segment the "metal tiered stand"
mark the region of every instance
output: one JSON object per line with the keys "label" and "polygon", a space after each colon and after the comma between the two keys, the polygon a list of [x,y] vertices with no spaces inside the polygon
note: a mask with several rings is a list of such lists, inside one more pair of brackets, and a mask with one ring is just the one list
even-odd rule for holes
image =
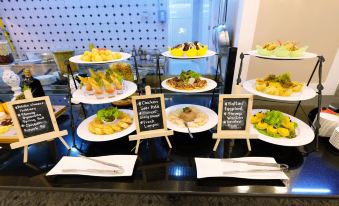
{"label": "metal tiered stand", "polygon": [[[77,86],[72,69],[71,70],[70,61],[74,63],[78,63],[79,65],[79,62],[75,62],[71,60],[72,58],[69,60],[64,61],[66,66],[67,66],[68,74],[67,76],[68,80],[68,101],[70,105],[70,117],[71,127],[72,141],[73,147],[79,150],[80,151],[82,151],[81,146],[79,149],[77,145],[76,146],[75,131],[76,131],[74,118],[73,115],[73,105],[72,101],[74,93],[72,95],[70,81],[74,81],[73,82],[77,93],[79,89]],[[91,102],[91,101],[86,99],[86,98],[76,100],[80,103],[82,111],[86,119],[87,117],[86,111],[83,104],[101,104],[110,103],[112,102],[111,98],[103,99],[105,100],[95,101]],[[137,83],[134,87],[135,83],[131,82],[128,83],[133,86],[133,91],[130,91],[128,96],[132,95],[136,90],[139,94],[140,93],[139,82],[139,75],[138,68],[136,60],[134,56],[136,74],[137,80],[136,79]],[[129,54],[125,54],[126,57],[122,59],[111,61],[113,62],[108,62],[98,63],[92,62],[94,63],[85,62],[85,64],[93,65],[93,64],[97,65],[117,62],[125,60],[131,57],[131,55]],[[115,97],[113,101],[117,101],[123,99],[127,97],[125,94],[123,97]]]}
{"label": "metal tiered stand", "polygon": [[[239,72],[237,78],[236,84],[240,86],[241,80],[241,76],[243,64],[243,60],[245,56],[253,56],[259,58],[270,60],[278,60],[282,61],[297,60],[302,60],[316,58],[318,59],[306,85],[308,87],[316,71],[318,70],[318,83],[317,87],[318,101],[318,109],[316,118],[313,126],[315,134],[316,145],[315,146],[315,150],[318,151],[319,141],[319,130],[321,126],[319,120],[320,122],[320,115],[322,99],[322,91],[324,87],[323,88],[322,81],[322,67],[323,63],[325,60],[323,56],[315,55],[317,54],[309,53],[305,52],[305,59],[304,57],[288,58],[278,58],[266,56],[261,56],[256,53],[256,51],[251,51],[249,52],[240,54],[240,60]],[[304,113],[305,113],[301,105],[301,100],[299,100],[297,104],[297,106],[294,112],[293,116],[295,116],[299,108],[301,108]],[[312,124],[311,120],[309,118],[309,123]],[[305,100],[307,99],[302,99]]]}

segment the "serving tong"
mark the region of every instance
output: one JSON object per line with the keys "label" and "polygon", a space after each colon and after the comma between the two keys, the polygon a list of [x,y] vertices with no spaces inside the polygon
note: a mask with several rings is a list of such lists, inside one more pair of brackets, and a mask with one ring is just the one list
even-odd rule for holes
{"label": "serving tong", "polygon": [[115,164],[111,163],[96,159],[90,157],[82,156],[84,155],[79,155],[79,157],[95,162],[100,164],[105,165],[116,169],[111,170],[105,169],[63,169],[62,171],[67,173],[68,172],[93,172],[97,173],[112,174],[120,174],[124,172],[124,168],[122,166]]}
{"label": "serving tong", "polygon": [[223,159],[220,161],[230,163],[237,163],[250,165],[257,166],[261,166],[272,167],[272,169],[259,169],[241,170],[227,171],[223,172],[223,174],[234,173],[238,173],[253,172],[257,172],[276,171],[288,171],[289,166],[287,164],[269,163],[264,162],[248,161],[241,161],[235,160]]}

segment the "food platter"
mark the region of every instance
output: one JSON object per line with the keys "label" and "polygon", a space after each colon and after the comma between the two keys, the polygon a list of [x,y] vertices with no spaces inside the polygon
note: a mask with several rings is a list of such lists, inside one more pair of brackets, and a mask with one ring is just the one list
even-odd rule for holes
{"label": "food platter", "polygon": [[280,96],[267,94],[256,90],[256,81],[254,78],[253,80],[249,80],[244,82],[243,85],[242,85],[245,90],[255,95],[271,99],[279,100],[284,101],[299,101],[311,99],[315,97],[316,96],[316,92],[311,88],[306,86],[305,85],[301,92],[293,93],[292,92],[291,96]]}
{"label": "food platter", "polygon": [[188,133],[188,129],[185,127],[181,127],[173,123],[169,120],[169,117],[170,113],[182,108],[187,107],[194,107],[196,108],[207,115],[208,116],[208,120],[204,125],[197,127],[190,127],[191,134],[192,133],[196,133],[206,131],[216,126],[218,122],[218,115],[212,110],[206,107],[200,106],[201,105],[185,104],[178,104],[180,105],[176,105],[166,108],[167,123],[167,127],[172,130],[183,133]]}
{"label": "food platter", "polygon": [[307,59],[316,58],[317,56],[317,54],[308,52],[304,52],[304,55],[299,57],[289,57],[291,56],[283,57],[278,57],[274,55],[269,56],[265,56],[258,54],[256,50],[251,50],[253,51],[248,51],[247,54],[260,58],[270,59],[275,60],[298,60]]}
{"label": "food platter", "polygon": [[117,94],[116,96],[108,98],[97,99],[95,95],[90,95],[86,94],[84,86],[82,89],[78,89],[73,93],[72,102],[79,102],[89,104],[102,104],[109,103],[123,99],[124,99],[130,96],[135,93],[137,89],[137,85],[133,82],[129,81],[125,81],[123,82],[124,86],[123,93],[121,94]]}
{"label": "food platter", "polygon": [[167,84],[167,81],[172,78],[170,78],[165,80],[161,82],[162,87],[170,91],[184,93],[193,93],[204,92],[209,91],[213,89],[217,86],[217,83],[215,81],[208,78],[200,77],[201,80],[205,80],[207,81],[207,85],[205,87],[201,88],[188,90],[178,89],[172,87]]}
{"label": "food platter", "polygon": [[77,64],[99,64],[110,63],[126,60],[131,57],[131,54],[122,52],[118,52],[120,53],[122,57],[119,59],[114,59],[107,61],[102,61],[92,62],[86,61],[82,61],[81,58],[82,55],[80,55],[74,56],[69,59],[69,61]]}
{"label": "food platter", "polygon": [[[100,142],[114,140],[125,136],[133,132],[136,128],[135,122],[133,120],[133,123],[127,128],[119,132],[113,134],[107,135],[99,135],[91,133],[88,129],[89,124],[92,120],[96,118],[97,115],[96,114],[89,117],[82,122],[80,124],[78,128],[77,127],[77,132],[78,136],[84,140],[94,142]],[[134,114],[132,110],[122,109],[119,110],[127,114],[132,117],[134,116]]]}
{"label": "food platter", "polygon": [[169,58],[180,59],[196,59],[210,57],[215,55],[216,53],[216,52],[209,50],[206,53],[206,54],[199,56],[175,56],[171,55],[169,51],[163,52],[162,55]]}
{"label": "food platter", "polygon": [[[299,125],[296,129],[296,137],[291,139],[287,138],[276,138],[265,135],[261,133],[251,124],[250,131],[251,134],[255,134],[258,135],[258,139],[272,144],[284,146],[302,146],[307,144],[313,141],[315,135],[313,131],[307,124],[293,116],[284,113],[284,115],[289,116],[292,122],[295,122]],[[252,114],[255,114],[259,112],[263,112],[268,111],[265,109],[254,109],[253,111],[252,109]]]}

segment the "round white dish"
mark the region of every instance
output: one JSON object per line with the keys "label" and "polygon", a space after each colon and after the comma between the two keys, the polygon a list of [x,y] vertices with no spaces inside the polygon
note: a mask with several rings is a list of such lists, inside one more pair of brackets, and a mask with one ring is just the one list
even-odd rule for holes
{"label": "round white dish", "polygon": [[70,58],[69,61],[77,64],[102,64],[116,62],[125,60],[131,57],[131,54],[122,52],[118,52],[122,55],[122,58],[118,59],[111,60],[107,61],[103,61],[93,62],[82,61],[81,58],[82,55],[77,55]]}
{"label": "round white dish", "polygon": [[208,50],[205,55],[199,56],[187,57],[189,56],[175,56],[171,55],[169,51],[163,52],[162,55],[169,58],[180,59],[196,59],[210,57],[215,55],[216,53],[216,52],[209,50]]}
{"label": "round white dish", "polygon": [[[284,113],[284,115],[286,115],[290,117],[291,121],[295,122],[299,125],[296,129],[296,137],[291,139],[287,138],[276,138],[265,135],[261,133],[255,129],[253,124],[251,124],[250,131],[251,134],[255,134],[258,135],[258,139],[272,144],[284,146],[302,146],[308,144],[313,141],[313,140],[315,136],[314,131],[307,124],[293,116]],[[261,111],[263,112],[268,111],[265,109],[253,109],[251,114],[255,114]]]}
{"label": "round white dish", "polygon": [[95,95],[89,95],[85,93],[85,89],[84,87],[81,89],[77,89],[72,95],[72,102],[79,102],[89,104],[100,104],[109,103],[123,99],[128,97],[135,93],[137,89],[137,85],[133,82],[129,81],[124,81],[124,89],[122,94],[117,94],[116,96],[108,98],[108,97],[103,98],[101,99],[97,99]]}
{"label": "round white dish", "polygon": [[308,52],[304,52],[304,55],[299,57],[289,57],[291,56],[283,57],[278,57],[274,55],[269,56],[265,56],[258,54],[256,50],[252,50],[252,51],[245,52],[248,54],[252,56],[258,57],[261,58],[277,60],[298,60],[307,59],[316,58],[317,56],[317,54]]}
{"label": "round white dish", "polygon": [[[171,112],[181,108],[188,107],[195,107],[201,111],[208,115],[208,121],[203,125],[199,127],[196,127],[190,128],[191,133],[196,133],[206,131],[216,126],[218,122],[218,115],[212,110],[206,107],[200,106],[201,105],[185,104],[178,104],[180,105],[176,105],[166,108],[166,116],[168,116]],[[183,133],[188,133],[188,129],[185,127],[181,127],[175,124],[168,120],[167,121],[167,127],[172,130]]]}
{"label": "round white dish", "polygon": [[217,83],[215,81],[208,78],[201,77],[200,79],[208,81],[206,87],[200,89],[186,90],[182,90],[171,87],[167,84],[167,81],[172,78],[170,78],[165,80],[161,82],[162,87],[170,91],[176,92],[187,93],[196,93],[209,91],[213,89],[217,86]]}
{"label": "round white dish", "polygon": [[[101,142],[113,140],[123,137],[131,133],[136,130],[136,126],[133,118],[133,123],[127,128],[119,132],[113,134],[107,135],[99,135],[91,133],[88,129],[88,126],[91,121],[95,118],[96,118],[96,114],[89,117],[82,122],[80,124],[77,129],[77,132],[78,136],[84,140],[94,142]],[[131,116],[131,117],[135,117],[134,116],[133,110],[121,109],[119,110]]]}
{"label": "round white dish", "polygon": [[259,96],[271,99],[279,100],[284,101],[299,101],[311,99],[315,97],[316,96],[316,92],[311,88],[306,86],[305,85],[301,92],[296,93],[292,93],[291,96],[279,96],[267,94],[256,90],[256,80],[254,79],[252,80],[250,80],[246,81],[242,84],[244,89],[253,94]]}

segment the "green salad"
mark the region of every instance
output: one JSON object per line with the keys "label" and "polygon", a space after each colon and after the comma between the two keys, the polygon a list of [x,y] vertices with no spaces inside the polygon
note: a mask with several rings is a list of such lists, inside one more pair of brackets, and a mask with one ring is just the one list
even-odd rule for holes
{"label": "green salad", "polygon": [[251,122],[258,131],[263,134],[267,136],[278,138],[283,137],[288,138],[292,138],[296,137],[296,129],[298,126],[296,122],[292,122],[290,118],[282,113],[282,112],[275,110],[269,110],[265,112],[259,112],[256,114],[251,116]]}
{"label": "green salad", "polygon": [[196,72],[191,70],[185,71],[183,70],[179,76],[179,79],[185,82],[188,82],[190,78],[192,78],[196,79],[200,78],[201,75],[200,74]]}
{"label": "green salad", "polygon": [[116,107],[112,107],[108,108],[102,109],[97,112],[97,118],[98,118],[102,121],[111,122],[118,118],[119,114],[119,109]]}

